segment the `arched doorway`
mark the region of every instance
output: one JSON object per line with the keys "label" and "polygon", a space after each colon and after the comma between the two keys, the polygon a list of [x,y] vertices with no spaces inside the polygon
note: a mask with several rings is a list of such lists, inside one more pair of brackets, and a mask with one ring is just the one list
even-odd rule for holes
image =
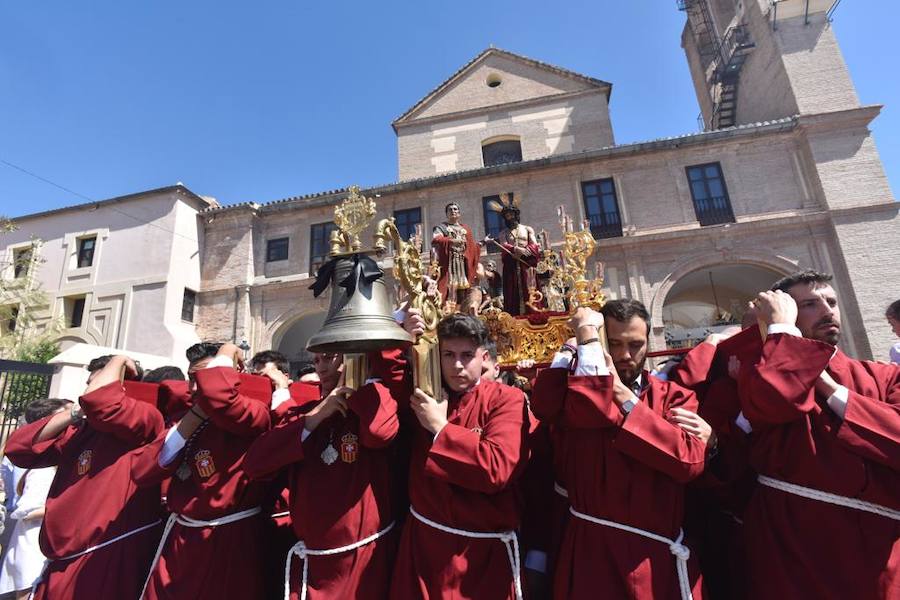
{"label": "arched doorway", "polygon": [[711,333],[721,330],[730,325],[740,324],[746,305],[758,292],[768,288],[783,275],[769,268],[747,264],[721,264],[698,269],[687,274],[674,283],[665,298],[662,311],[666,346],[670,348],[692,347]]}
{"label": "arched doorway", "polygon": [[317,311],[303,315],[283,326],[273,337],[273,347],[287,357],[291,364],[291,375],[296,374],[297,369],[304,363],[312,360],[312,355],[306,351],[306,344],[309,338],[320,329],[326,317],[326,311]]}

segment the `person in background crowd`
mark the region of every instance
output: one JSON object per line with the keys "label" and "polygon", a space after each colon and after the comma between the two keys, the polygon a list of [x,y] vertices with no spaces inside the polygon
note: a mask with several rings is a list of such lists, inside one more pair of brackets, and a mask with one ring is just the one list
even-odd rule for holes
{"label": "person in background crowd", "polygon": [[187,380],[184,373],[178,366],[166,365],[145,372],[143,376],[142,381],[150,383],[159,383],[163,381],[182,381]]}
{"label": "person in background crowd", "polygon": [[[570,321],[576,333],[577,349],[565,344],[555,356],[551,368],[543,370],[536,380],[532,404],[535,414],[544,421],[563,428],[565,454],[561,459],[571,512],[556,569],[554,597],[560,600],[596,598],[600,593],[615,598],[649,599],[687,597],[701,598],[702,581],[682,537],[684,485],[703,471],[707,444],[698,431],[693,431],[697,401],[693,392],[650,376],[644,369],[650,323],[648,312],[639,301],[616,300],[605,303],[602,314],[581,306]],[[599,341],[599,330],[605,323],[610,354],[605,353]],[[570,375],[570,365],[577,355],[575,370]]]}
{"label": "person in background crowd", "polygon": [[900,598],[900,394],[900,366],[851,359],[840,350],[841,313],[831,275],[810,270],[791,274],[756,297],[757,314],[767,333],[760,356],[753,364],[741,364],[738,384],[742,413],[751,434],[750,462],[759,474],[759,484],[744,514],[744,539],[746,543],[749,597],[842,599],[851,598]]}
{"label": "person in background crowd", "polygon": [[[7,553],[4,558],[0,572],[0,594],[15,592],[15,600],[25,600],[30,595],[34,581],[40,576],[45,559],[39,546],[39,534],[45,512],[46,499],[56,471],[55,467],[25,470],[16,485],[16,505],[9,515],[15,522]],[[61,411],[72,401],[53,398],[35,400],[26,407],[24,416],[26,423],[31,423]]]}
{"label": "person in background crowd", "polygon": [[161,433],[153,443],[142,449],[136,461],[134,480],[141,486],[156,485],[171,476],[166,502],[172,511],[143,590],[138,598],[176,600],[253,600],[264,596],[263,533],[260,504],[265,497],[265,486],[249,479],[242,465],[252,440],[270,428],[271,399],[258,400],[241,394],[242,351],[234,344],[199,343],[185,351],[190,364],[189,375],[195,386],[192,407],[172,428]]}
{"label": "person in background crowd", "polygon": [[[885,315],[893,333],[898,337],[900,337],[900,300],[896,300],[888,306]],[[899,342],[894,343],[890,350],[890,362],[896,364],[900,364],[900,340]]]}
{"label": "person in background crowd", "polygon": [[163,429],[163,418],[155,405],[126,396],[123,379],[138,379],[139,368],[129,357],[119,355],[95,360],[90,363],[87,388],[77,403],[68,405],[61,411],[28,424],[13,432],[7,443],[6,452],[14,464],[31,469],[56,466],[57,470],[46,501],[44,523],[40,533],[40,547],[49,560],[34,591],[35,600],[81,600],[87,598],[137,598],[153,554],[160,530],[159,485],[137,490],[132,479],[133,451],[153,440]]}
{"label": "person in background crowd", "polygon": [[382,380],[403,379],[403,368],[394,364],[399,360],[400,350],[369,355],[370,370],[374,378],[355,391],[342,385],[342,355],[316,353],[315,363],[321,383],[320,401],[294,408],[283,415],[278,426],[258,438],[248,452],[245,467],[252,477],[267,478],[286,468],[289,474],[291,519],[299,543],[281,556],[282,565],[286,555],[291,574],[289,584],[292,598],[307,597],[311,600],[345,598],[381,600],[389,595],[391,557],[397,544],[394,520],[399,512],[392,502],[391,446],[399,430],[396,400]]}
{"label": "person in background crowd", "polygon": [[[389,597],[395,600],[428,599],[463,599],[498,600],[522,597],[521,569],[516,531],[520,524],[520,509],[516,481],[527,461],[528,420],[523,392],[483,378],[488,333],[481,319],[455,313],[442,319],[437,328],[444,399],[431,397],[419,389],[399,408],[407,427],[413,428],[412,453],[409,478],[410,514],[405,523]],[[422,334],[424,322],[416,310],[409,310],[403,324],[412,335]]]}

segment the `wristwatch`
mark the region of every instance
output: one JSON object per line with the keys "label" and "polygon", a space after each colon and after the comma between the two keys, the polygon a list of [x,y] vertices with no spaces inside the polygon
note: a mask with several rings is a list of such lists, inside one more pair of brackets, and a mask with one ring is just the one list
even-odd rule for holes
{"label": "wristwatch", "polygon": [[631,400],[627,400],[620,405],[620,409],[623,413],[623,414],[627,416],[631,413],[635,406],[635,402]]}

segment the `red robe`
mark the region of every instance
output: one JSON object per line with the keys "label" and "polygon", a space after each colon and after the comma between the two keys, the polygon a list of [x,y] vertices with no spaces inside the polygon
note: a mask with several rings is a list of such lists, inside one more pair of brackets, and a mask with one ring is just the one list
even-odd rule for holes
{"label": "red robe", "polygon": [[[446,526],[474,532],[500,532],[517,529],[520,521],[520,502],[514,481],[526,463],[528,424],[523,392],[496,382],[482,380],[470,392],[449,400],[448,423],[436,437],[416,423],[409,423],[414,429],[410,469],[409,492],[412,507],[426,518]],[[389,597],[393,600],[420,599],[470,599],[489,600],[514,598],[513,576],[505,545],[498,539],[473,539],[437,530],[409,515],[405,522]],[[414,418],[408,411],[404,416]]]}
{"label": "red robe", "polygon": [[[728,356],[744,354],[738,346],[747,345],[732,337],[732,342],[714,345],[701,343],[689,352],[681,363],[669,373],[669,380],[695,391],[700,402],[698,414],[710,424],[718,439],[716,450],[708,458],[705,472],[687,486],[685,530],[690,533],[710,597],[737,600],[747,597],[746,556],[743,541],[743,512],[756,485],[756,474],[749,465],[749,438],[735,423],[740,411],[737,382],[727,374]],[[754,347],[759,347],[759,333],[755,324],[748,334],[755,337]]]}
{"label": "red robe", "polygon": [[[56,437],[42,442],[34,441],[52,416],[18,428],[7,441],[6,454],[15,465],[26,468],[58,467],[46,503],[46,512],[40,534],[41,551],[51,560],[72,555],[159,520],[161,516],[159,485],[137,490],[131,479],[134,449],[152,440],[163,428],[162,416],[154,406],[128,397],[117,381],[86,394],[79,399],[87,421],[67,428]],[[51,562],[34,596],[37,600],[80,600],[86,598],[137,598],[162,529],[159,525],[74,559]]]}
{"label": "red robe", "polygon": [[[291,409],[276,428],[259,437],[248,452],[244,467],[252,478],[271,477],[287,466],[289,476],[291,521],[295,535],[313,550],[333,549],[355,543],[386,528],[393,520],[397,511],[391,504],[391,453],[389,445],[398,433],[397,405],[386,387],[379,383],[372,383],[364,386],[348,398],[349,415],[345,417],[337,413],[323,422],[301,443],[305,422],[304,414],[312,405]],[[351,598],[379,600],[387,597],[394,536],[388,535],[358,549],[331,556],[309,557],[307,598],[311,599]],[[291,598],[299,597],[301,561],[295,559],[292,566]],[[341,456],[330,465],[322,461],[321,454],[330,444]],[[278,564],[283,565],[285,558],[283,553]]]}
{"label": "red robe", "polygon": [[[566,453],[563,478],[568,486],[569,500],[575,510],[585,514],[638,528],[675,540],[683,522],[684,485],[703,471],[706,444],[667,421],[667,415],[675,406],[697,411],[696,395],[681,387],[644,374],[646,385],[627,420],[613,401],[612,376],[570,376],[567,369],[555,368],[542,371],[538,376],[542,387],[561,390],[555,394],[536,393],[533,399],[534,411],[543,418],[564,428]],[[594,599],[601,592],[611,598],[654,599],[680,599],[675,559],[666,544],[573,517],[569,520],[556,571],[554,597],[560,599]],[[692,568],[691,581],[694,598],[701,598],[701,577]]]}
{"label": "red robe", "polygon": [[497,242],[506,252],[501,251],[503,269],[502,274],[503,284],[504,310],[511,315],[516,316],[534,312],[534,310],[526,305],[529,299],[528,294],[528,273],[529,269],[536,267],[540,257],[540,247],[533,243],[527,243],[526,248],[532,253],[528,256],[515,258],[512,253],[515,247],[512,243]]}
{"label": "red robe", "polygon": [[[853,360],[826,343],[784,334],[768,335],[758,363],[741,371],[740,386],[742,411],[753,427],[751,463],[763,475],[842,496],[856,498],[900,510],[900,366]],[[759,485],[744,515],[751,597],[808,598],[900,598],[900,523],[887,518],[802,497]],[[849,388],[849,400],[843,421],[836,416],[813,386],[826,366],[836,382]]]}
{"label": "red robe", "polygon": [[[240,375],[230,367],[214,367],[197,371],[195,375],[198,388],[193,400],[209,415],[209,425],[168,466],[160,467],[158,460],[166,432],[142,450],[135,474],[138,485],[155,484],[175,474],[182,460],[186,460],[191,472],[186,481],[172,476],[166,502],[172,512],[191,518],[207,521],[260,506],[265,496],[265,483],[251,481],[243,467],[246,452],[254,438],[270,428],[269,404],[240,394]],[[216,527],[190,528],[175,524],[148,585],[145,598],[172,600],[263,600],[263,524],[267,515],[259,515]]]}
{"label": "red robe", "polygon": [[[438,284],[438,288],[443,299],[447,300],[450,252],[452,241],[449,236],[440,234],[432,238],[432,248],[436,251],[438,264],[441,268]],[[460,223],[459,224],[466,231],[466,247],[464,258],[466,273],[470,288],[475,287],[477,282],[477,267],[480,255],[480,246],[475,242],[470,226]],[[457,300],[453,298],[449,300]]]}

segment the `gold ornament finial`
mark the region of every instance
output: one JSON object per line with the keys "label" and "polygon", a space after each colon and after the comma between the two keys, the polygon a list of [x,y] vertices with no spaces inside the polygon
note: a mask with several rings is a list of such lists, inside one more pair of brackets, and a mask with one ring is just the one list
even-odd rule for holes
{"label": "gold ornament finial", "polygon": [[334,222],[338,229],[332,233],[331,242],[331,255],[360,251],[361,244],[358,234],[367,229],[376,213],[376,204],[374,200],[361,194],[359,186],[353,185],[349,187],[349,193],[346,199],[334,209]]}

